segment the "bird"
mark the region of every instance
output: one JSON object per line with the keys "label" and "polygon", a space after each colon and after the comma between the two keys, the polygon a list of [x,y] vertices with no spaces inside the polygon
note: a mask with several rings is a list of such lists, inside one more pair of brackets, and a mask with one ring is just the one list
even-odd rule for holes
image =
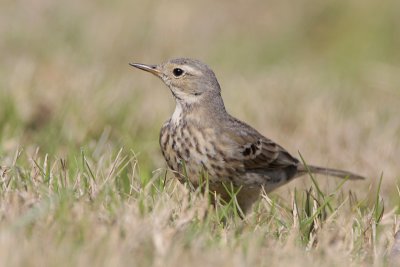
{"label": "bird", "polygon": [[133,67],[150,73],[161,79],[170,90],[176,103],[175,109],[171,117],[163,125],[160,132],[159,140],[161,151],[169,169],[173,172],[178,180],[183,183],[190,181],[194,188],[201,186],[202,178],[207,177],[210,192],[221,197],[227,203],[232,200],[233,195],[229,190],[230,186],[237,189],[235,195],[239,207],[243,214],[247,214],[262,192],[268,193],[305,174],[320,174],[353,180],[365,179],[363,176],[347,171],[304,164],[281,146],[263,135],[246,123],[232,116],[227,112],[221,94],[221,88],[213,70],[199,60],[187,58],[176,58],[157,65],[152,65],[137,63],[128,63]]}

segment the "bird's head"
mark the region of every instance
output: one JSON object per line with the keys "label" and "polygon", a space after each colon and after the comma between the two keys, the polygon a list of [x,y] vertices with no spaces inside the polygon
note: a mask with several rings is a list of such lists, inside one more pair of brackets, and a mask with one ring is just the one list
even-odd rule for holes
{"label": "bird's head", "polygon": [[215,97],[220,97],[220,87],[213,71],[205,64],[197,60],[185,58],[179,58],[177,59],[173,59],[158,65],[150,65],[135,63],[130,63],[130,65],[139,69],[149,72],[162,79],[162,80],[170,89],[176,100],[182,104],[190,104],[195,103]]}

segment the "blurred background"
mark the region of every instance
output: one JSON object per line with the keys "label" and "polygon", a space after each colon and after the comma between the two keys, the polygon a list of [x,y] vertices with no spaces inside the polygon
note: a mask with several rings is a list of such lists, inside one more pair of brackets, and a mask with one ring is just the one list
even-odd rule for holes
{"label": "blurred background", "polygon": [[[1,0],[0,8],[0,166],[9,164],[19,147],[28,155],[38,154],[73,160],[79,156],[81,149],[88,151],[96,158],[103,153],[115,153],[122,147],[137,154],[141,175],[151,177],[154,170],[165,167],[158,145],[158,133],[162,124],[173,112],[174,102],[169,90],[155,77],[129,67],[128,62],[157,63],[176,57],[188,57],[200,59],[212,67],[219,79],[226,107],[233,115],[249,123],[265,135],[278,142],[296,156],[299,150],[307,162],[351,170],[370,177],[369,181],[348,187],[362,194],[367,194],[383,172],[383,192],[389,197],[396,194],[395,184],[400,176],[400,52],[400,2],[395,0],[375,1],[371,0],[329,1],[310,0],[292,1],[176,1],[77,1],[57,1],[45,0],[29,1]],[[309,179],[303,179],[290,186],[308,185]],[[96,149],[100,142],[105,144],[102,152]],[[326,179],[326,183],[336,184],[338,180]]]}

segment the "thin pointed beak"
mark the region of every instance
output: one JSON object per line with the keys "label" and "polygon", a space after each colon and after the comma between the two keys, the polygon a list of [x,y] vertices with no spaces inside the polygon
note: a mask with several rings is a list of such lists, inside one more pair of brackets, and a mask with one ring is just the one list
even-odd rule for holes
{"label": "thin pointed beak", "polygon": [[160,77],[161,73],[161,71],[159,70],[157,65],[149,65],[137,63],[129,63],[129,65],[130,65],[137,68],[151,73],[159,77]]}

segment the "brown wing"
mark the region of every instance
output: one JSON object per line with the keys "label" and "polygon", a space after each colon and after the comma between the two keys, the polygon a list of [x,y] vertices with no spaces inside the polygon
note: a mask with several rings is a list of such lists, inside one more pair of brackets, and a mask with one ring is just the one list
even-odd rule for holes
{"label": "brown wing", "polygon": [[256,173],[266,177],[267,180],[280,181],[283,179],[287,180],[291,178],[296,174],[299,161],[288,153],[285,149],[271,140],[263,136],[250,126],[242,122],[235,119],[231,124],[231,128],[235,127],[237,129],[229,131],[229,134],[233,140],[238,144],[238,150],[237,159],[242,162],[245,172],[250,173]]}
{"label": "brown wing", "polygon": [[274,142],[264,137],[260,137],[255,141],[247,143],[242,146],[241,151],[243,157],[243,161],[244,165],[247,170],[275,170],[285,168],[289,166],[297,166],[298,160],[290,155],[286,150]]}

